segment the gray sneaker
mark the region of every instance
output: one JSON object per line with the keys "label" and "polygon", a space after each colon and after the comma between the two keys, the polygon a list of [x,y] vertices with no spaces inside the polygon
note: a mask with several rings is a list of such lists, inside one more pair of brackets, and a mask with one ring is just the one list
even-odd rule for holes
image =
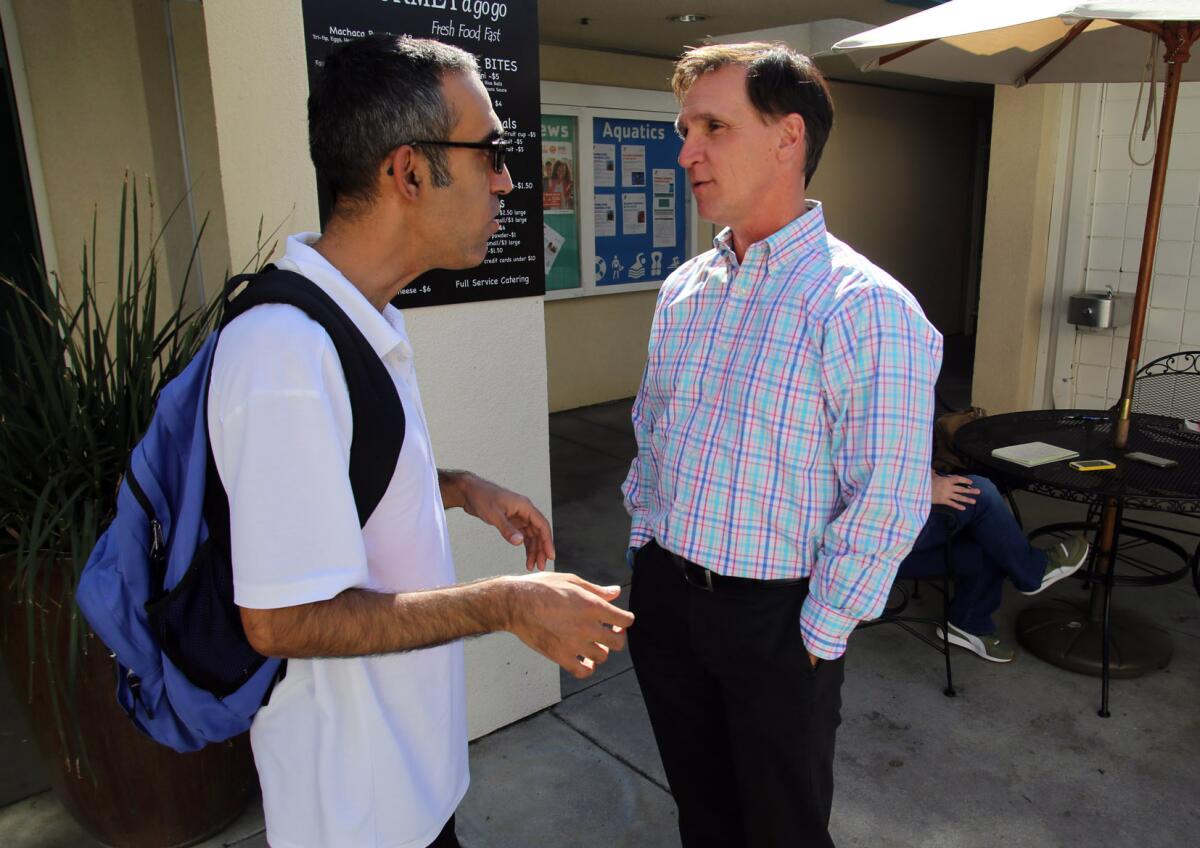
{"label": "gray sneaker", "polygon": [[[978,636],[967,632],[950,623],[948,641],[951,644],[971,651],[980,657],[991,662],[1006,663],[1013,661],[1016,654],[1015,650],[1009,647],[994,635]],[[937,639],[943,639],[942,629],[939,625],[936,629]]]}
{"label": "gray sneaker", "polygon": [[1047,551],[1047,563],[1041,583],[1037,588],[1022,593],[1026,595],[1036,595],[1050,586],[1078,571],[1087,560],[1090,550],[1090,545],[1082,535],[1074,535],[1058,543]]}

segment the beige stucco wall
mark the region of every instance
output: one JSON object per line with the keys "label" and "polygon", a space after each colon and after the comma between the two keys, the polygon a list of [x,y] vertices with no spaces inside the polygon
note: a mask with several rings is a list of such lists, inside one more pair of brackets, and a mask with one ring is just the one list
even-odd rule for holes
{"label": "beige stucco wall", "polygon": [[125,168],[144,174],[153,171],[153,155],[136,46],[137,38],[133,7],[127,3],[112,3],[101,16],[89,0],[68,0],[52,4],[31,0],[13,0],[13,9],[25,64],[24,71],[32,106],[50,212],[50,222],[63,266],[63,282],[69,294],[78,291],[78,267],[83,244],[90,239],[94,208],[100,224],[98,263],[111,281],[115,250],[108,249],[116,241],[106,226],[116,215]]}
{"label": "beige stucco wall", "polygon": [[258,228],[261,221],[265,231],[283,234],[320,228],[314,170],[308,155],[306,105],[308,90],[300,0],[264,0],[250,4],[226,0],[209,0],[203,6],[217,155],[230,255],[239,259],[254,255],[258,249]]}
{"label": "beige stucco wall", "polygon": [[1044,292],[1054,178],[1057,158],[1062,88],[1055,85],[1033,85],[1020,89],[998,85],[995,96],[978,325],[972,400],[992,413],[1027,409],[1036,405],[1033,397]]}
{"label": "beige stucco wall", "polygon": [[[540,297],[409,310],[404,314],[414,344],[424,403],[440,466],[471,469],[525,493],[549,513],[549,457],[543,312]],[[307,154],[306,101],[308,92],[300,0],[263,0],[250,4],[235,0],[206,0],[204,10],[220,168],[231,256],[243,256],[252,251],[257,220],[263,215],[269,228],[281,223],[284,232],[318,227],[315,176]],[[559,670],[509,636],[496,633],[467,643],[468,719],[472,736],[484,734],[559,700]],[[492,530],[455,512],[451,519],[451,536],[460,580],[523,571],[523,549],[512,549]]]}
{"label": "beige stucco wall", "polygon": [[539,49],[540,73],[543,80],[583,84],[633,88],[648,90],[669,91],[673,64],[669,60],[547,45],[541,45]]}
{"label": "beige stucco wall", "polygon": [[[975,106],[961,99],[835,82],[831,83],[836,109],[835,126],[809,195],[823,201],[830,230],[898,278],[919,298],[931,320],[945,333],[963,332],[963,280],[967,271]],[[546,337],[550,410],[557,411],[633,395],[640,381],[656,291],[549,301],[546,305]],[[544,46],[540,50],[543,80],[668,91],[672,61],[565,48]],[[702,251],[711,243],[712,227],[702,227],[698,246]]]}
{"label": "beige stucco wall", "polygon": [[577,298],[546,303],[546,346],[548,358],[549,404],[552,412],[630,396],[636,393],[645,363],[650,326],[657,292],[648,291]]}
{"label": "beige stucco wall", "polygon": [[972,166],[975,141],[975,107],[965,99],[834,82],[830,85],[835,104],[834,127],[808,195],[822,201],[829,230],[893,275],[917,297],[931,321],[945,334],[963,333],[963,285],[968,263]]}
{"label": "beige stucco wall", "polygon": [[215,297],[228,274],[241,272],[252,257],[248,255],[231,256],[227,230],[217,147],[217,140],[203,8],[199,3],[176,1],[171,3],[171,10],[180,100],[183,116],[192,205],[197,231],[204,227],[200,242],[200,261],[205,299]]}
{"label": "beige stucco wall", "polygon": [[[138,181],[144,250],[186,191],[171,75],[163,5],[157,0],[111,0],[101,6],[88,0],[59,0],[53,3],[13,0],[12,5],[32,114],[21,117],[34,123],[49,213],[48,224],[58,253],[60,278],[69,297],[78,295],[81,248],[91,242],[93,214],[97,223],[96,263],[104,297],[115,277],[117,229],[121,188],[126,173]],[[180,284],[192,243],[191,223],[182,210],[166,229],[159,266],[160,278],[168,287]],[[162,313],[170,308],[170,297],[160,300]],[[194,18],[199,6],[184,15]]]}

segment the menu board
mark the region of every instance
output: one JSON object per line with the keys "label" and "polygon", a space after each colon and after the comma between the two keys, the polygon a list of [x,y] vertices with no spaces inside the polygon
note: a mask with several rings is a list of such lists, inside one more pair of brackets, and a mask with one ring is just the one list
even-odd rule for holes
{"label": "menu board", "polygon": [[595,117],[593,121],[593,159],[595,259],[594,279],[597,286],[662,281],[684,261],[686,253],[686,175],[676,162],[682,144],[671,122]]}
{"label": "menu board", "polygon": [[[405,308],[539,295],[545,293],[542,217],[537,0],[302,0],[303,15],[310,83],[321,68],[325,57],[344,41],[379,33],[435,39],[464,49],[478,57],[480,74],[504,126],[509,145],[508,165],[515,188],[502,199],[501,230],[491,238],[486,259],[479,267],[462,270],[435,270],[419,276],[392,301],[398,308]],[[321,219],[326,220],[331,200],[319,185]]]}

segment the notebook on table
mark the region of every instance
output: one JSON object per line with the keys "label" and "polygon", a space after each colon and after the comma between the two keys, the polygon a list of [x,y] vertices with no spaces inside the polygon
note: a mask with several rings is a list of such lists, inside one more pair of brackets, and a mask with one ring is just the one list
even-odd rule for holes
{"label": "notebook on table", "polygon": [[1032,467],[1074,458],[1079,456],[1077,451],[1059,447],[1043,442],[1028,442],[994,449],[991,454],[994,458],[1003,459],[1027,467]]}

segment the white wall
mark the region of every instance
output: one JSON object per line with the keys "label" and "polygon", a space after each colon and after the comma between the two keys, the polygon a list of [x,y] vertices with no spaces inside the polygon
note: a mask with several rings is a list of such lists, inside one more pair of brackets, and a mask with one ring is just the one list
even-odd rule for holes
{"label": "white wall", "polygon": [[[1068,258],[1080,266],[1078,289],[1111,289],[1132,294],[1135,290],[1149,188],[1151,167],[1132,164],[1126,150],[1138,91],[1138,84],[1104,85],[1100,108],[1098,136],[1093,126],[1080,125],[1076,151],[1092,157],[1086,227],[1085,254]],[[1184,349],[1200,349],[1200,205],[1200,83],[1182,84],[1170,157],[1149,306],[1140,363]],[[1129,331],[1128,326],[1105,331],[1079,329],[1061,343],[1069,345],[1073,379],[1066,399],[1070,405],[1087,408],[1109,408],[1120,396]],[[1133,150],[1141,161],[1151,158],[1152,142],[1138,142]]]}
{"label": "white wall", "polygon": [[[543,312],[541,297],[410,310],[404,314],[412,335],[424,402],[440,466],[472,469],[528,495],[549,512],[549,457]],[[264,216],[268,230],[281,223],[285,232],[318,227],[315,176],[307,152],[306,111],[307,79],[299,0],[261,0],[252,4],[231,0],[205,0],[204,12],[222,189],[232,258],[250,254],[259,217]],[[473,640],[467,646],[469,729],[476,737],[556,702],[560,696],[558,669],[505,634]],[[501,540],[495,531],[456,513],[450,524],[459,580],[523,571],[523,555]]]}
{"label": "white wall", "polygon": [[[526,495],[551,518],[546,363],[542,298],[523,298],[472,304],[406,310],[405,317],[413,343],[422,395],[439,467],[468,469]],[[559,701],[561,696],[558,668],[507,634],[493,634],[469,642],[466,647],[469,727],[472,739]],[[450,530],[459,580],[469,580],[499,574],[524,573],[524,547],[513,549],[491,528],[457,510],[450,513]]]}

